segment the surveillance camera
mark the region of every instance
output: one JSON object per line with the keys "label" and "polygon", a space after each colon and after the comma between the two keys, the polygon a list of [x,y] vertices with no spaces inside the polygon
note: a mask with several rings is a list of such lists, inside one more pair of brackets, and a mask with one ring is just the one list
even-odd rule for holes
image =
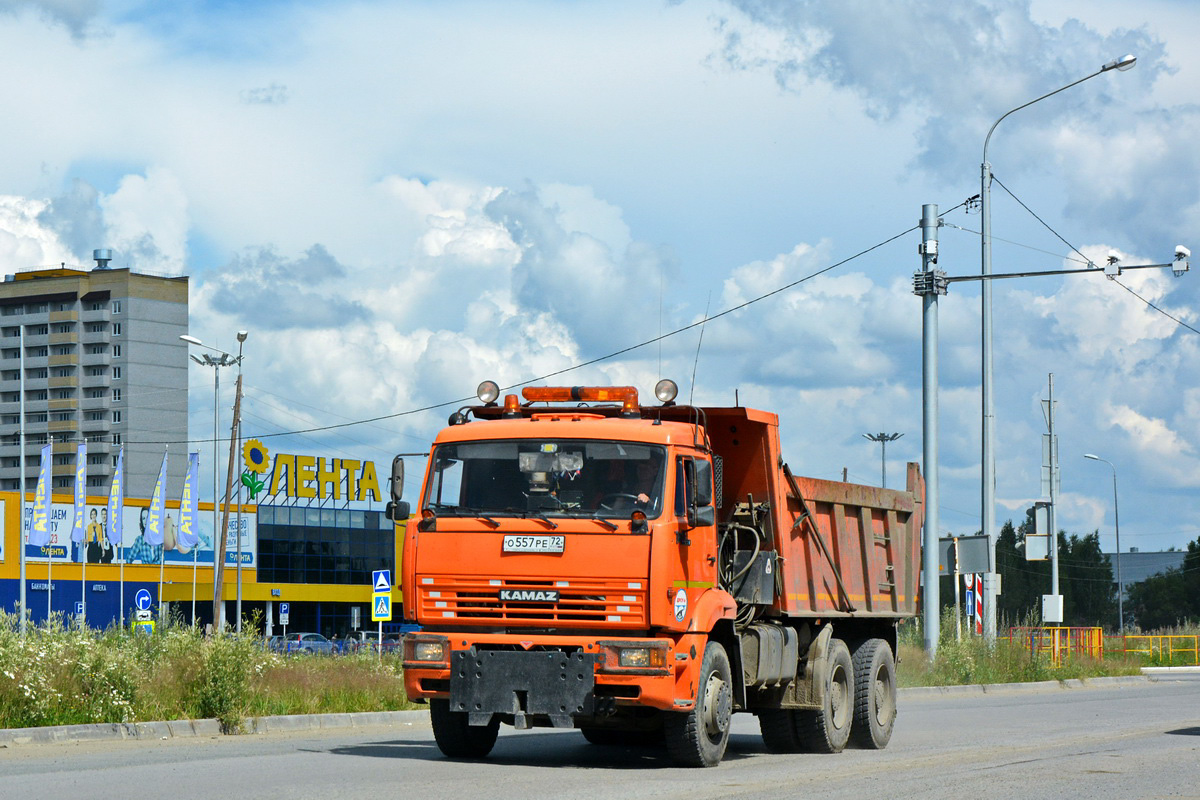
{"label": "surveillance camera", "polygon": [[1181,260],[1190,258],[1191,252],[1189,249],[1182,245],[1176,245],[1175,250],[1175,260]]}

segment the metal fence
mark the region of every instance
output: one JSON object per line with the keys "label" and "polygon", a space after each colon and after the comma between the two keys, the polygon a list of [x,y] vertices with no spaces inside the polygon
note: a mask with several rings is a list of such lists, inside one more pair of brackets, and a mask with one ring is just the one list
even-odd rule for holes
{"label": "metal fence", "polygon": [[1064,660],[1079,655],[1100,659],[1106,654],[1131,654],[1138,655],[1149,661],[1171,666],[1200,666],[1200,635],[1191,634],[1155,635],[1125,635],[1105,637],[1100,627],[1014,627],[1009,630],[1008,640],[1015,645],[1022,646],[1031,653],[1045,658],[1054,666],[1061,666]]}

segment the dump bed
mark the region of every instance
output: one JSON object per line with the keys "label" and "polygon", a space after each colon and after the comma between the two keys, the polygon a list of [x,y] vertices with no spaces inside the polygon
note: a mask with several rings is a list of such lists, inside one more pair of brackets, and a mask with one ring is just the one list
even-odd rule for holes
{"label": "dump bed", "polygon": [[809,617],[908,617],[916,614],[924,491],[924,483],[916,463],[908,464],[905,491],[794,476],[780,453],[777,415],[764,411],[738,407],[701,409],[714,453],[721,459],[723,492],[717,520],[728,521],[739,503],[766,504],[763,550],[775,552],[776,587],[775,608],[785,615]]}

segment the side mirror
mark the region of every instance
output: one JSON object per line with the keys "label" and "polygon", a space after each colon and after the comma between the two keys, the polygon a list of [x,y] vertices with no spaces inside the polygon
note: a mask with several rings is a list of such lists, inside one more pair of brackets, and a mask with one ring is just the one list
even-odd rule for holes
{"label": "side mirror", "polygon": [[710,506],[713,502],[713,471],[710,463],[697,458],[694,463],[696,485],[694,494],[696,505],[701,506]]}
{"label": "side mirror", "polygon": [[710,505],[706,505],[688,509],[688,525],[692,528],[703,526],[710,526],[715,524],[715,508]]}
{"label": "side mirror", "polygon": [[410,504],[406,501],[401,500],[399,501],[389,501],[385,507],[385,516],[389,519],[395,522],[403,521],[409,518],[411,514]]}

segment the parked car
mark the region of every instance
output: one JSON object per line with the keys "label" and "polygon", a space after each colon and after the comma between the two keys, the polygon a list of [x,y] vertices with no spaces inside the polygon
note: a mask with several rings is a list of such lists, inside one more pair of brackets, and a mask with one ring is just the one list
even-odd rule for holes
{"label": "parked car", "polygon": [[333,654],[337,649],[334,643],[319,633],[298,632],[300,633],[289,633],[286,638],[285,652],[290,653]]}
{"label": "parked car", "polygon": [[285,637],[281,635],[273,635],[265,642],[266,649],[272,652],[284,652],[284,643]]}
{"label": "parked car", "polygon": [[[380,644],[378,631],[359,630],[351,633],[347,636],[344,647],[344,652],[355,652],[365,649],[372,652],[378,651]],[[395,633],[384,633],[382,639],[382,649],[383,653],[398,652],[401,645],[401,634]]]}

